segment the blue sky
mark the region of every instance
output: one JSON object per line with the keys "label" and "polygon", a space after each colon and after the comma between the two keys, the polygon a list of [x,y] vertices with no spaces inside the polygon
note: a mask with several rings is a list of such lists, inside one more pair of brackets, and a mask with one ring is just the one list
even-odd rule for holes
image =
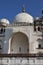
{"label": "blue sky", "polygon": [[22,7],[23,3],[25,6],[26,12],[32,15],[34,17],[43,15],[41,13],[41,12],[43,8],[43,0],[0,0],[0,19],[5,17],[9,19],[11,22],[15,16],[16,15],[21,12]]}

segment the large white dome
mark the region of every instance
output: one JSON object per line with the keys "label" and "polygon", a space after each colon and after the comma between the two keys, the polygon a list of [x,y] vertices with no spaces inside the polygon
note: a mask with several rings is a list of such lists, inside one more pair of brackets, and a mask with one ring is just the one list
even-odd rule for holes
{"label": "large white dome", "polygon": [[9,20],[5,18],[4,18],[0,20],[0,24],[1,23],[5,25],[8,25],[9,24]]}
{"label": "large white dome", "polygon": [[25,13],[21,12],[23,13],[20,13],[15,16],[14,23],[17,22],[24,22],[29,23],[33,23],[33,17],[27,13],[23,12]]}

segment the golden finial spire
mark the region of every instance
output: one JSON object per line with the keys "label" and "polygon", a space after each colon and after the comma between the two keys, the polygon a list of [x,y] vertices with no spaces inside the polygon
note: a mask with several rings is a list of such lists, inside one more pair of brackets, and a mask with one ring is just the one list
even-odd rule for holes
{"label": "golden finial spire", "polygon": [[22,8],[22,12],[25,12],[25,6],[23,4]]}
{"label": "golden finial spire", "polygon": [[25,8],[24,3],[25,5],[25,0],[23,0],[22,3],[22,12],[24,13],[25,12]]}

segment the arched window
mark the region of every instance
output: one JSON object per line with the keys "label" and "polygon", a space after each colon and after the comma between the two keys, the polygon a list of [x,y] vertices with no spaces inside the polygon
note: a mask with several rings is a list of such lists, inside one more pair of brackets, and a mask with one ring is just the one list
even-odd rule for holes
{"label": "arched window", "polygon": [[41,48],[41,44],[39,44],[38,46],[39,50]]}
{"label": "arched window", "polygon": [[38,41],[38,48],[41,49],[42,47],[42,39],[39,38],[37,41]]}
{"label": "arched window", "polygon": [[0,28],[0,34],[4,33],[5,32],[5,28]]}
{"label": "arched window", "polygon": [[38,25],[38,31],[40,31],[40,27]]}

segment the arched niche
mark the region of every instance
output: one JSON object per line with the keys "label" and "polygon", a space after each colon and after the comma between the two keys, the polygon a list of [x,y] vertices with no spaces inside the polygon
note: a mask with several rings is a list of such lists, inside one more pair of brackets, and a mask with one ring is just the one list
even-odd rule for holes
{"label": "arched niche", "polygon": [[21,32],[17,32],[13,34],[11,39],[10,52],[11,53],[15,53],[22,54],[20,53],[24,54],[27,53],[25,54],[29,53],[29,41],[27,35]]}
{"label": "arched niche", "polygon": [[40,39],[37,39],[38,44],[38,48],[43,48],[43,40],[39,38]]}

